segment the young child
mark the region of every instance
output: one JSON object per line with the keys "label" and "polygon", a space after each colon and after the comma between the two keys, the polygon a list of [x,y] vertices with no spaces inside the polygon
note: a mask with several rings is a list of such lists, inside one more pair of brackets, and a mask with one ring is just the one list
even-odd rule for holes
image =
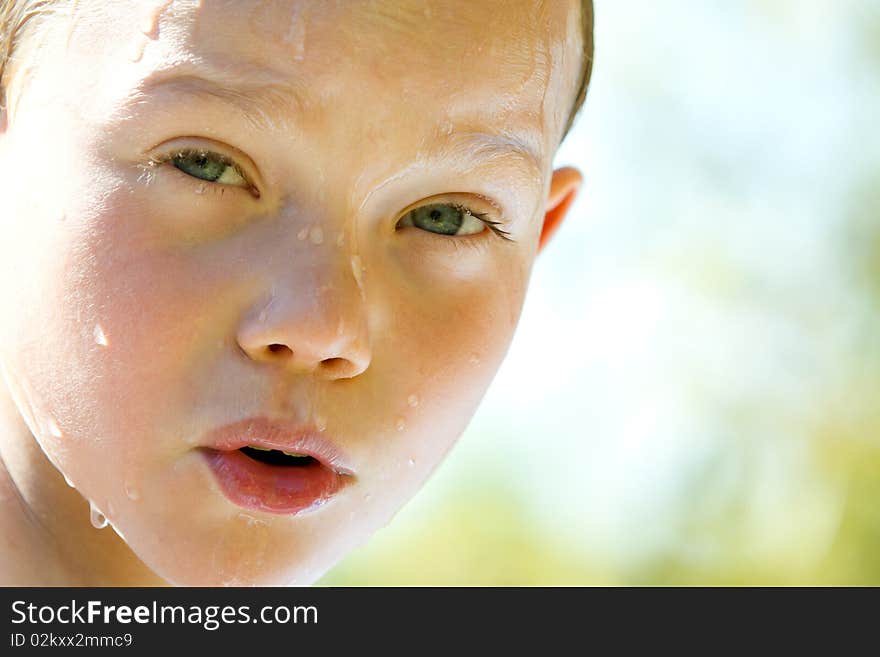
{"label": "young child", "polygon": [[274,585],[311,583],[389,519],[420,488],[468,424],[512,341],[535,256],[563,219],[583,180],[573,167],[552,170],[553,156],[584,99],[592,62],[592,6],[588,0],[151,0],[4,0],[0,5],[2,239],[0,254],[0,585]]}

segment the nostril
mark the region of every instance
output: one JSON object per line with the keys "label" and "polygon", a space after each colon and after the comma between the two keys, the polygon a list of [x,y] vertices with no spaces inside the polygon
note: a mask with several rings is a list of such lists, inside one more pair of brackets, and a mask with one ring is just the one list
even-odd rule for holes
{"label": "nostril", "polygon": [[352,368],[352,363],[344,358],[334,357],[322,360],[321,363],[321,367],[328,373],[337,376],[343,377],[347,375]]}
{"label": "nostril", "polygon": [[274,343],[268,346],[269,353],[277,354],[288,354],[292,353],[291,349],[285,345]]}

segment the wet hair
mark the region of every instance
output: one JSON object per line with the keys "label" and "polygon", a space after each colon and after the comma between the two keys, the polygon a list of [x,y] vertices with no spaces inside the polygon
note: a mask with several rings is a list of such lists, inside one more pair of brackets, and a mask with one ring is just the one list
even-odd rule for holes
{"label": "wet hair", "polygon": [[582,31],[582,62],[577,94],[563,134],[563,140],[571,129],[585,101],[587,91],[592,75],[594,51],[594,13],[592,0],[581,0],[581,10],[580,14]]}
{"label": "wet hair", "polygon": [[[55,9],[64,4],[58,0],[0,0],[0,90],[6,89],[6,80],[7,64],[23,34],[24,29],[43,19]],[[593,0],[581,0],[581,8],[580,15],[582,31],[582,61],[576,97],[563,134],[563,138],[569,133],[584,103],[592,73],[594,49],[593,27],[594,23]]]}

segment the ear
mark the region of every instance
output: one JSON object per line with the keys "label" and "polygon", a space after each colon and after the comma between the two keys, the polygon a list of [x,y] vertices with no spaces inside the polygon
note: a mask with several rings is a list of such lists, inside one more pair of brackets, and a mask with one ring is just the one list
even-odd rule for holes
{"label": "ear", "polygon": [[583,182],[583,177],[579,170],[573,167],[563,167],[554,171],[552,175],[549,194],[547,202],[543,226],[539,241],[538,252],[540,252],[561,224],[575,198]]}

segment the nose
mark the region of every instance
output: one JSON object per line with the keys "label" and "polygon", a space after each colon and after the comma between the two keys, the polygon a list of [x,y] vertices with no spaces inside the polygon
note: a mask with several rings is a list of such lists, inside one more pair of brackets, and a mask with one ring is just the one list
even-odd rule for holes
{"label": "nose", "polygon": [[364,300],[354,280],[348,282],[342,267],[334,267],[336,274],[330,274],[325,267],[324,275],[295,276],[296,282],[284,285],[276,284],[268,298],[252,307],[242,322],[237,336],[239,345],[244,353],[254,361],[273,364],[292,372],[315,375],[328,379],[342,379],[356,377],[368,368],[371,358]]}

